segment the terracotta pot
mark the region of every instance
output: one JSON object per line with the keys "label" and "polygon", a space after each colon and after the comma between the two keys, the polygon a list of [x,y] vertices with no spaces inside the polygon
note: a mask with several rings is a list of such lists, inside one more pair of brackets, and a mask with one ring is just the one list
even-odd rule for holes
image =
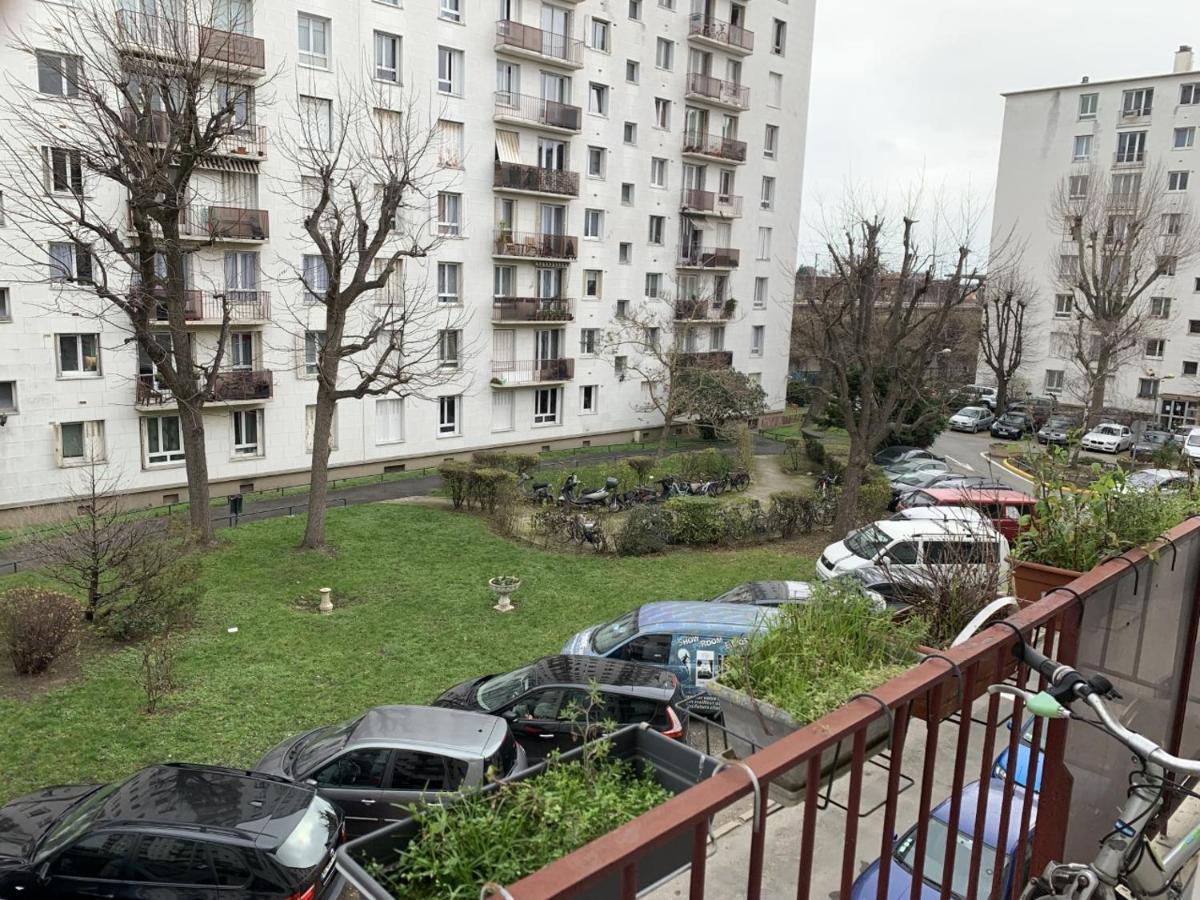
{"label": "terracotta pot", "polygon": [[1014,592],[1023,608],[1039,600],[1043,594],[1055,588],[1065,586],[1083,574],[1077,571],[1026,561],[1017,561],[1013,563],[1012,572],[1014,583]]}

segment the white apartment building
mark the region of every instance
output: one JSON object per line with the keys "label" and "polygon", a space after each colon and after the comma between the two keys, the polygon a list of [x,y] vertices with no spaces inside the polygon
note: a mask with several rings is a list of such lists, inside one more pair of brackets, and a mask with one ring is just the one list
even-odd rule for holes
{"label": "white apartment building", "polygon": [[[1200,193],[1200,141],[1200,73],[1194,69],[1191,47],[1180,47],[1171,73],[1093,82],[1007,93],[993,223],[993,246],[1024,247],[1024,272],[1033,279],[1037,300],[1030,313],[1023,374],[1032,393],[1054,395],[1069,405],[1081,405],[1073,394],[1069,333],[1073,301],[1056,281],[1055,271],[1074,250],[1066,225],[1052,221],[1053,200],[1065,179],[1085,190],[1101,190],[1118,197],[1140,189],[1164,192],[1164,210],[1188,205],[1195,214]],[[1194,258],[1156,281],[1148,293],[1150,327],[1131,359],[1124,363],[1106,389],[1108,405],[1171,429],[1198,423],[1200,397],[1200,258]],[[1103,183],[1086,186],[1086,178]]]}
{"label": "white apartment building", "polygon": [[[242,85],[269,80],[264,99],[246,103],[243,139],[234,138],[197,176],[215,202],[191,214],[204,228],[227,218],[219,243],[196,254],[192,313],[199,343],[220,324],[210,285],[236,300],[228,369],[207,412],[208,465],[214,495],[306,482],[310,456],[309,424],[316,391],[310,365],[323,311],[288,293],[286,272],[307,271],[309,249],[291,225],[297,214],[270,184],[296,180],[272,140],[296,126],[295,113],[328,117],[343,85],[368,69],[382,99],[419,96],[439,121],[438,229],[445,237],[434,256],[409,268],[433,287],[431,301],[461,309],[464,324],[448,354],[463,346],[461,384],[431,399],[370,399],[338,403],[332,478],[414,468],[491,447],[561,447],[622,441],[662,423],[639,408],[645,389],[619,359],[598,354],[601,335],[633,307],[668,294],[712,299],[675,315],[687,349],[760,378],[772,410],[784,408],[794,256],[805,148],[814,0],[665,0],[224,0],[240,64],[228,76]],[[50,274],[78,266],[68,247],[47,242],[45,280],[0,259],[0,524],[68,497],[79,466],[102,459],[139,504],[187,499],[178,421],[125,328],[68,312],[59,292],[87,289],[50,282]],[[65,89],[2,40],[0,69],[62,103]],[[8,0],[3,21],[17,31],[47,15],[53,0]],[[113,15],[137,21],[140,0],[113,0]],[[73,176],[48,167],[48,191]],[[297,339],[295,315],[307,316],[311,331]]]}

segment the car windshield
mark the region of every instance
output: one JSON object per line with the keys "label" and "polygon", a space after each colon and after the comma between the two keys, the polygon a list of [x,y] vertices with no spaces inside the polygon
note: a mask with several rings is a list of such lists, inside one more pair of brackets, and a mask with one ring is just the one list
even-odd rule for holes
{"label": "car windshield", "polygon": [[1048,429],[1057,430],[1066,430],[1070,428],[1072,424],[1069,420],[1059,419],[1052,419],[1044,426]]}
{"label": "car windshield", "polygon": [[[940,888],[944,868],[948,825],[934,816],[928,820],[923,876],[924,880],[935,888]],[[971,835],[957,832],[951,887],[952,895],[962,898],[967,896],[971,865],[973,841]],[[976,897],[987,897],[991,891],[996,850],[985,843],[977,879]],[[914,827],[898,842],[894,851],[894,858],[906,871],[912,872],[916,853],[917,831]]]}
{"label": "car windshield", "polygon": [[1170,435],[1162,432],[1145,432],[1142,439],[1143,443],[1158,444],[1164,444],[1170,439]]}
{"label": "car windshield", "polygon": [[592,636],[592,643],[593,649],[597,654],[604,655],[634,635],[637,630],[637,611],[635,610],[618,618],[611,622],[596,628]]}
{"label": "car windshield", "polygon": [[1007,413],[1002,417],[1001,421],[1006,424],[1016,425],[1024,423],[1024,415],[1020,413]]}
{"label": "car windshield", "polygon": [[1186,446],[1200,446],[1200,433],[1195,434],[1189,434],[1186,440]]}
{"label": "car windshield", "polygon": [[273,854],[283,866],[295,869],[308,869],[317,865],[324,859],[338,829],[338,815],[334,807],[321,797],[314,795],[312,802],[298,824]]}
{"label": "car windshield", "polygon": [[1107,435],[1111,436],[1119,434],[1119,429],[1117,426],[1107,425],[1101,425],[1096,430],[1096,434]]}
{"label": "car windshield", "polygon": [[477,691],[477,701],[482,709],[489,712],[505,705],[525,692],[530,687],[533,666],[526,666],[509,673],[495,676],[481,684]]}
{"label": "car windshield", "polygon": [[120,787],[120,782],[101,787],[74,807],[51,828],[37,849],[35,861],[39,862],[73,840],[88,828],[106,799]]}
{"label": "car windshield", "polygon": [[1163,479],[1157,474],[1151,471],[1144,470],[1135,472],[1128,476],[1127,483],[1133,486],[1151,488],[1159,485]]}
{"label": "car windshield", "polygon": [[316,730],[304,738],[290,771],[303,773],[311,771],[345,745],[359,720],[355,720],[350,722],[321,728]]}
{"label": "car windshield", "polygon": [[983,410],[976,407],[966,407],[959,411],[958,415],[969,418],[980,418],[983,414]]}
{"label": "car windshield", "polygon": [[890,544],[891,538],[883,531],[875,525],[871,524],[849,534],[844,541],[846,547],[856,556],[866,559],[873,559]]}

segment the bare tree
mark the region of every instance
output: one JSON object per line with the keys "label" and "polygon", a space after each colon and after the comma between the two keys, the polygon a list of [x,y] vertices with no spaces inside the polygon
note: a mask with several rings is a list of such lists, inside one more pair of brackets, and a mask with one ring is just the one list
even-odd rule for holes
{"label": "bare tree", "polygon": [[436,134],[412,99],[397,111],[365,89],[349,87],[335,100],[333,114],[300,108],[298,139],[288,142],[285,153],[301,175],[289,193],[301,203],[303,234],[314,249],[310,264],[296,272],[305,304],[321,306],[324,321],[314,351],[317,392],[312,429],[312,461],[307,521],[302,547],[317,548],[325,544],[328,473],[333,419],[338,401],[371,397],[431,397],[433,389],[462,379],[464,319],[459,303],[440,303],[404,263],[424,259],[457,225],[429,219],[437,168]]}
{"label": "bare tree", "polygon": [[[54,285],[56,308],[114,323],[153,366],[153,376],[137,381],[138,402],[175,402],[182,434],[166,436],[182,444],[193,529],[202,541],[212,539],[203,408],[219,394],[230,319],[229,305],[223,290],[210,297],[209,313],[220,329],[202,348],[189,325],[203,296],[190,282],[197,251],[233,234],[250,233],[255,224],[204,191],[200,171],[247,127],[244,117],[250,84],[231,84],[231,69],[261,69],[262,61],[246,57],[246,48],[233,32],[239,28],[209,0],[145,0],[136,12],[99,0],[80,0],[78,4],[41,9],[41,24],[15,37],[15,45],[37,65],[36,87],[10,76],[0,138],[10,217],[20,237],[3,243],[34,280]],[[45,93],[62,95],[64,102],[45,102]]]}
{"label": "bare tree", "polygon": [[[850,440],[849,458],[834,528],[846,532],[853,524],[863,479],[875,448],[902,420],[910,427],[921,427],[921,418],[942,415],[941,405],[929,403],[929,371],[944,345],[945,332],[953,313],[978,289],[979,275],[970,265],[970,248],[958,242],[953,253],[942,259],[936,248],[926,252],[917,244],[915,219],[904,217],[895,263],[889,243],[893,239],[881,217],[856,215],[839,240],[826,243],[832,266],[830,275],[813,280],[809,291],[800,301],[810,326],[801,332],[804,355],[818,363],[825,377],[814,388],[839,410]],[[915,422],[910,414],[924,406]]]}
{"label": "bare tree", "polygon": [[1115,170],[1108,184],[1101,170],[1067,177],[1061,182],[1052,203],[1052,226],[1062,229],[1068,246],[1052,263],[1059,289],[1071,297],[1075,314],[1066,336],[1070,359],[1087,391],[1084,401],[1084,428],[1095,427],[1105,407],[1109,380],[1131,356],[1147,332],[1150,315],[1149,291],[1200,251],[1200,227],[1183,195],[1166,194],[1167,174],[1160,166],[1139,172],[1142,150],[1118,151],[1117,166],[1129,166],[1132,171]]}
{"label": "bare tree", "polygon": [[991,372],[996,382],[996,409],[998,414],[1007,409],[1011,385],[1025,359],[1027,328],[1026,313],[1033,296],[1030,284],[1023,279],[1014,267],[1008,271],[992,274],[981,288],[980,306],[982,319],[978,345],[980,358]]}

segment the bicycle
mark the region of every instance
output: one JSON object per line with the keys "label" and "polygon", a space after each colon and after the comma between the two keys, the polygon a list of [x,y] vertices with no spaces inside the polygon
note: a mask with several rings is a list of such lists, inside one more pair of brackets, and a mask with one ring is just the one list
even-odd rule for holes
{"label": "bicycle", "polygon": [[[1109,680],[1100,674],[1085,679],[1079,672],[1046,656],[1024,642],[1013,649],[1016,656],[1047,678],[1048,688],[1036,694],[1007,684],[989,686],[989,693],[1021,696],[1031,714],[1049,719],[1072,718],[1098,728],[1125,745],[1141,763],[1140,771],[1131,777],[1127,801],[1112,830],[1101,842],[1101,848],[1092,863],[1051,863],[1025,887],[1021,900],[1088,900],[1098,893],[1105,900],[1116,900],[1118,886],[1139,900],[1164,897],[1168,900],[1180,898],[1183,888],[1176,879],[1185,865],[1200,851],[1200,827],[1191,830],[1160,859],[1153,851],[1144,832],[1162,808],[1164,797],[1168,791],[1190,792],[1166,780],[1166,771],[1196,776],[1200,774],[1200,761],[1177,758],[1149,739],[1122,726],[1108,710],[1104,701],[1121,699]],[[1089,705],[1097,719],[1083,717],[1068,708],[1080,700]]]}
{"label": "bicycle", "polygon": [[818,479],[816,486],[816,491],[812,506],[811,518],[807,525],[810,530],[813,526],[824,528],[832,525],[836,517],[838,505],[838,487],[840,480],[837,476],[827,472]]}

